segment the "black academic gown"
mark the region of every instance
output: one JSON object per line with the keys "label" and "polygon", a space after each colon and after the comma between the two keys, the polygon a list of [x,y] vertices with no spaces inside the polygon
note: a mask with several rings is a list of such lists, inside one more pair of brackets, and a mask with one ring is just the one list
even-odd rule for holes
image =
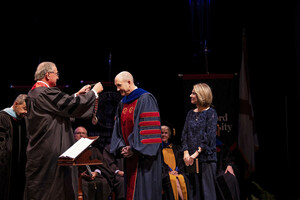
{"label": "black academic gown", "polygon": [[[82,188],[84,199],[85,200],[107,200],[110,195],[113,188],[114,171],[111,169],[109,167],[103,156],[103,155],[97,147],[91,147],[90,149],[92,153],[91,160],[97,159],[99,160],[103,163],[99,165],[90,165],[91,170],[94,171],[97,169],[100,170],[101,174],[98,174],[94,180],[87,179],[83,177],[82,178]],[[81,173],[85,171],[87,167],[83,166],[79,168],[79,169]]]}
{"label": "black academic gown", "polygon": [[26,153],[26,148],[27,144],[25,119],[18,120],[12,117],[2,110],[0,113],[0,200],[9,200],[22,199],[25,183],[25,175]]}
{"label": "black academic gown", "polygon": [[115,193],[116,200],[125,198],[124,185],[124,176],[121,176],[116,173],[115,173],[118,169],[119,170],[123,171],[123,158],[117,158],[112,154],[110,152],[110,144],[106,145],[103,151],[103,157],[106,162],[107,162],[108,166],[115,174],[114,175],[113,183],[114,187],[113,190]]}
{"label": "black academic gown", "polygon": [[[240,191],[239,184],[238,180],[236,176],[238,174],[238,170],[236,165],[235,163],[235,159],[232,154],[232,153],[228,147],[224,144],[217,144],[217,156],[218,160],[217,165],[217,177],[216,175],[218,194],[218,199],[227,200],[240,200]],[[235,176],[228,172],[225,175],[225,171],[228,165],[231,165],[235,173]]]}
{"label": "black academic gown", "polygon": [[51,200],[72,200],[77,199],[78,187],[78,170],[76,166],[57,166],[57,158],[70,147],[75,141],[71,124],[70,117],[79,118],[91,118],[93,111],[96,97],[93,91],[90,91],[85,94],[76,96],[66,94],[57,88],[38,87],[30,91],[26,100],[27,104],[27,129],[29,140],[27,151],[26,180],[24,199]]}

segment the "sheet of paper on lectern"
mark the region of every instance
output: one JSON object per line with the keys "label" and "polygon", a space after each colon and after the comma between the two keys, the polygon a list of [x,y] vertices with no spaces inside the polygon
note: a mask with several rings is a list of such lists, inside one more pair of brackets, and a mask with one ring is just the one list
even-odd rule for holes
{"label": "sheet of paper on lectern", "polygon": [[62,154],[58,157],[61,158],[70,158],[74,159],[75,158],[88,147],[92,144],[94,140],[93,139],[85,138],[81,138]]}

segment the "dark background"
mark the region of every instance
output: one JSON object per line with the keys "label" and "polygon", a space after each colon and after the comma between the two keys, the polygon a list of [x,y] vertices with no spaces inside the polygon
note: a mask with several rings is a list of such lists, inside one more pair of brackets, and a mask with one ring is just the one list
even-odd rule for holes
{"label": "dark background", "polygon": [[[263,2],[255,2],[248,0],[238,1],[200,1],[202,11],[197,13],[201,16],[195,17],[191,1],[146,1],[83,3],[45,4],[35,3],[5,5],[1,10],[1,83],[1,109],[10,106],[18,93],[28,93],[29,87],[10,88],[11,85],[20,86],[30,86],[34,84],[34,72],[40,61],[55,61],[60,73],[59,86],[69,85],[62,89],[70,93],[78,91],[83,85],[80,81],[94,81],[111,82],[116,74],[123,70],[129,70],[133,75],[138,85],[154,94],[157,98],[163,119],[173,124],[180,134],[185,118],[183,91],[192,89],[183,87],[182,80],[177,74],[189,74],[214,73],[221,74],[234,73],[238,74],[241,66],[241,40],[244,27],[246,30],[251,91],[260,148],[257,153],[256,172],[254,178],[264,189],[273,194],[279,199],[294,199],[300,195],[294,182],[299,180],[300,157],[299,150],[299,110],[300,105],[299,90],[300,67],[299,57],[299,19],[300,5],[299,1]],[[204,45],[206,39],[208,50],[208,62],[205,62]],[[105,90],[115,90],[114,86],[107,86]],[[111,52],[111,66],[108,61]]]}

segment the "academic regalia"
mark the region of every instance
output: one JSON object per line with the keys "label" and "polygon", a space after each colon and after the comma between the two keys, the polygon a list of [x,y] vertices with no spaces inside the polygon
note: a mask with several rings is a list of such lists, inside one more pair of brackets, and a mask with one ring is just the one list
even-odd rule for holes
{"label": "academic regalia", "polygon": [[114,187],[113,190],[115,193],[115,199],[117,200],[121,199],[125,199],[124,184],[124,176],[121,176],[117,174],[118,169],[119,170],[124,171],[123,164],[123,158],[118,158],[114,157],[114,155],[110,153],[110,144],[106,145],[103,151],[103,155],[104,159],[107,163],[109,167],[114,173],[115,174],[114,177],[113,183]]}
{"label": "academic regalia", "polygon": [[[216,140],[217,158],[218,159],[217,166],[217,175],[216,177],[218,189],[219,189],[218,198],[223,200],[240,200],[240,191],[239,184],[238,180],[236,176],[238,171],[235,163],[235,159],[232,154],[232,153],[228,147],[222,141],[217,138]],[[225,175],[225,171],[228,165],[232,166],[232,167],[234,171],[235,175],[232,174],[228,172]]]}
{"label": "academic regalia", "polygon": [[[174,200],[179,199],[178,195],[176,182],[176,178],[178,179],[180,184],[184,199],[185,200],[187,200],[189,195],[188,192],[188,187],[189,183],[187,178],[184,173],[185,165],[183,159],[183,154],[180,147],[171,143],[166,143],[162,143],[163,166],[162,180],[164,192],[164,195],[165,199],[170,200]],[[178,176],[173,175],[168,172],[173,171],[175,170],[178,172]]]}
{"label": "academic regalia", "polygon": [[[9,200],[22,199],[25,183],[25,175],[26,153],[27,140],[26,135],[26,127],[24,118],[22,119],[18,119],[7,113],[14,112],[12,108],[8,108],[3,111],[0,112],[0,200]],[[5,110],[10,110],[10,112],[7,112]]]}
{"label": "academic regalia", "polygon": [[107,162],[110,168],[115,172],[118,170],[124,171],[124,167],[123,160],[124,158],[115,157],[111,152],[110,154],[110,146],[112,145],[108,144],[107,144],[103,150],[103,154],[104,158]]}
{"label": "academic regalia", "polygon": [[123,98],[117,108],[117,113],[111,140],[111,151],[116,157],[122,147],[130,145],[134,153],[133,156],[124,159],[126,194],[126,199],[142,200],[158,200],[162,198],[162,185],[161,181],[162,171],[161,150],[160,149],[161,141],[160,116],[156,98],[150,93],[140,88],[135,90],[129,95]]}
{"label": "academic regalia", "polygon": [[93,180],[87,180],[83,178],[82,179],[82,186],[83,196],[83,200],[108,200],[111,191],[108,183],[106,178],[102,176],[98,176]]}
{"label": "academic regalia", "polygon": [[89,118],[92,116],[95,100],[95,94],[92,90],[83,95],[71,96],[54,87],[48,87],[42,82],[37,82],[29,92],[26,100],[27,106],[27,129],[29,140],[27,151],[26,180],[24,199],[53,200],[72,200],[77,199],[78,183],[78,171],[76,166],[58,166],[57,161],[59,156],[75,143],[70,117],[79,118]]}
{"label": "academic regalia", "polygon": [[[84,178],[82,178],[82,188],[84,200],[107,200],[111,193],[113,186],[114,175],[114,171],[110,169],[102,154],[98,148],[93,146],[90,149],[92,153],[91,158],[92,160],[97,159],[99,160],[103,163],[99,165],[90,165],[91,171],[95,171],[96,169],[100,169],[101,174],[98,174],[94,180],[87,180]],[[85,171],[87,167],[83,166],[82,166],[78,169],[81,173]]]}

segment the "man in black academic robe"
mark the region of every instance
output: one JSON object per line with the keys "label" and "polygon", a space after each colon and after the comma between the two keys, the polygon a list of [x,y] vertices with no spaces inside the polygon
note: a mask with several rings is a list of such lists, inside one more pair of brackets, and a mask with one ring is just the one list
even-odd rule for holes
{"label": "man in black academic robe", "polygon": [[118,158],[114,156],[114,155],[110,153],[110,144],[107,144],[103,150],[103,157],[109,167],[114,173],[113,185],[113,190],[115,193],[115,199],[117,200],[121,200],[125,199],[124,184],[124,178],[123,163],[123,159],[125,158]]}
{"label": "man in black academic robe", "polygon": [[27,95],[21,93],[16,99],[12,107],[6,108],[0,112],[0,200],[11,200],[22,199],[25,183],[25,175],[26,153],[27,140],[26,135],[26,126],[24,118],[25,114],[27,113],[25,99]]}
{"label": "man in black academic robe", "polygon": [[[104,156],[98,148],[92,144],[89,148],[91,152],[90,160],[99,160],[103,163],[98,165],[93,165],[79,166],[79,170],[81,178],[81,186],[84,200],[107,200],[111,194],[114,186],[114,182],[115,174],[113,170],[109,166]],[[78,126],[74,132],[74,137],[76,141],[80,140],[82,138],[88,138],[87,129],[82,126]],[[116,200],[120,200],[117,197]]]}
{"label": "man in black academic robe", "polygon": [[98,95],[103,89],[101,83],[98,83],[90,90],[91,85],[85,86],[74,95],[68,95],[55,86],[58,79],[58,72],[55,64],[51,62],[43,62],[38,67],[35,74],[36,83],[28,93],[27,104],[27,129],[29,140],[27,149],[26,184],[24,195],[24,199],[51,200],[72,200],[77,199],[78,185],[78,171],[76,166],[57,166],[58,157],[74,144],[73,132],[70,118],[91,118],[94,108],[95,101]]}
{"label": "man in black academic robe", "polygon": [[95,172],[96,176],[92,178],[92,175],[89,175],[88,171],[85,166],[78,167],[81,174],[82,182],[82,186],[83,196],[84,200],[107,200],[112,192],[113,186],[114,173],[108,166],[103,156],[103,155],[97,147],[93,146],[90,149],[92,153],[91,158],[92,160],[97,159],[103,162],[99,165],[89,165],[90,169],[91,169],[91,173]]}

